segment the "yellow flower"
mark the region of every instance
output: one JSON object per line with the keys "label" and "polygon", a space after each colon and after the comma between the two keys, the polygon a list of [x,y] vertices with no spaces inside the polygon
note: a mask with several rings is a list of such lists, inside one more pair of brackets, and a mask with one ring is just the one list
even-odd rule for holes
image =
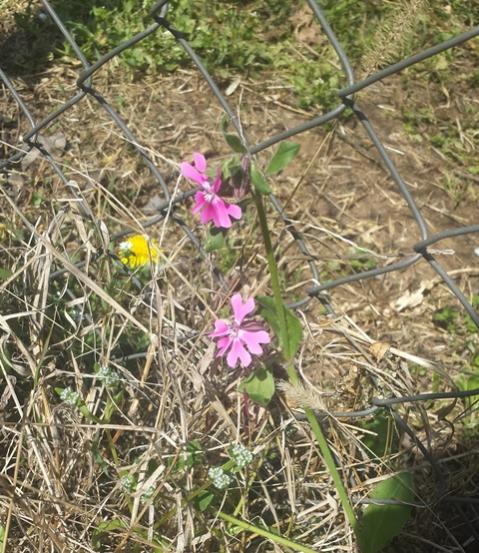
{"label": "yellow flower", "polygon": [[146,235],[140,234],[130,236],[127,240],[120,243],[118,249],[118,254],[122,263],[133,269],[150,264],[156,264],[158,261],[162,250],[159,246],[157,240],[151,239]]}

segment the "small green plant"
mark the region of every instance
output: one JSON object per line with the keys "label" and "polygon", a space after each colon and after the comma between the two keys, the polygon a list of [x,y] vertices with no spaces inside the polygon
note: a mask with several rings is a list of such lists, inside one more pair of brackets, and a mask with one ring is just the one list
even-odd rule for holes
{"label": "small green plant", "polygon": [[350,255],[350,265],[353,272],[362,272],[371,270],[376,268],[377,264],[376,260],[371,258],[371,254],[365,250],[356,247]]}
{"label": "small green plant", "polygon": [[450,333],[457,334],[459,331],[458,321],[460,317],[460,313],[458,309],[454,307],[450,306],[445,306],[434,313],[432,318],[434,323],[442,328],[449,331]]}
{"label": "small green plant", "polygon": [[364,272],[377,268],[377,262],[368,251],[361,248],[353,248],[342,258],[325,261],[321,269],[320,277],[323,282],[354,273]]}
{"label": "small green plant", "polygon": [[[464,336],[470,334],[474,335],[478,333],[478,328],[470,316],[458,307],[450,305],[447,305],[437,310],[433,315],[432,319],[435,324],[453,334]],[[479,295],[473,295],[471,299],[472,307],[477,310],[479,306]]]}
{"label": "small green plant", "polygon": [[[276,76],[280,76],[293,88],[300,106],[306,108],[317,105],[327,110],[337,103],[335,90],[344,84],[344,77],[337,63],[337,56],[326,41],[320,40],[311,48],[296,42],[291,18],[300,7],[292,0],[278,2],[274,0],[253,1],[231,0],[210,3],[199,0],[171,0],[169,4],[168,18],[173,27],[185,33],[192,46],[204,60],[209,70],[220,78],[228,78],[235,73],[257,74],[274,70]],[[54,7],[89,61],[94,62],[102,55],[147,27],[153,22],[148,14],[155,0],[145,0],[141,3],[131,0],[106,0],[100,5],[92,0],[56,1]],[[351,0],[336,2],[328,0],[323,7],[352,61],[358,60],[367,47],[374,30],[373,22],[387,11],[387,7],[373,3],[358,3]],[[169,32],[160,30],[122,53],[118,60],[134,75],[138,72],[156,73],[160,71],[170,72],[190,64],[189,57]],[[39,19],[35,10],[30,9],[17,16],[17,23],[28,37],[28,44],[34,44],[38,56],[42,51],[46,64],[59,55],[75,60],[77,55],[49,18]],[[31,56],[22,56],[14,51],[17,68],[27,72],[32,70]],[[323,34],[318,23],[317,32],[319,37]]]}
{"label": "small green plant", "polygon": [[[371,499],[379,500],[377,504],[372,503],[365,508],[359,523],[357,533],[361,553],[377,553],[383,550],[402,529],[410,517],[414,496],[412,474],[408,472],[402,472],[385,479],[375,487],[371,494]],[[381,504],[381,500],[397,502],[396,504]]]}
{"label": "small green plant", "polygon": [[[465,411],[463,420],[464,428],[470,431],[477,432],[479,421],[479,413],[477,396],[473,396],[464,398]],[[456,383],[459,389],[464,391],[479,390],[479,366],[478,359],[476,356],[476,364],[471,367],[456,379]]]}
{"label": "small green plant", "polygon": [[[450,334],[451,340],[457,343],[458,349],[462,350],[462,358],[466,361],[462,368],[462,373],[455,380],[459,389],[468,391],[479,388],[479,341],[478,329],[471,317],[458,307],[448,305],[436,311],[433,315],[433,320],[436,325],[444,329]],[[473,397],[464,399],[467,415],[463,420],[465,428],[470,430],[477,428],[478,417],[477,410],[473,408],[477,400]],[[472,306],[477,310],[479,306],[479,295],[474,295],[471,299]]]}
{"label": "small green plant", "polygon": [[392,417],[386,412],[382,411],[378,411],[371,419],[361,423],[360,427],[368,431],[363,437],[362,442],[372,456],[375,456],[383,462],[384,458],[396,452],[399,446],[397,433],[395,427]]}

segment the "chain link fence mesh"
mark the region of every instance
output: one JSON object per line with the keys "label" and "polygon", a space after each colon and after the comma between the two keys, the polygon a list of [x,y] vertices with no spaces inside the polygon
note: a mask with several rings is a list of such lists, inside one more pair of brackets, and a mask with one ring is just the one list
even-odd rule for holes
{"label": "chain link fence mesh", "polygon": [[[364,129],[382,161],[384,169],[397,187],[418,227],[409,231],[418,237],[410,254],[399,261],[325,282],[320,282],[318,267],[304,240],[274,194],[269,195],[271,203],[302,254],[307,258],[311,274],[311,284],[304,298],[292,304],[293,308],[304,306],[314,298],[319,298],[329,312],[333,312],[326,292],[339,286],[406,269],[421,261],[427,262],[462,306],[479,329],[479,314],[464,293],[437,259],[432,246],[444,240],[470,234],[479,234],[479,225],[475,224],[431,233],[413,194],[393,162],[364,109],[355,99],[355,94],[390,76],[451,48],[458,46],[479,35],[479,26],[389,66],[357,82],[348,55],[343,49],[320,6],[313,0],[307,2],[337,55],[342,68],[346,86],[337,91],[337,103],[336,107],[301,124],[254,144],[247,138],[241,123],[213,78],[188,42],[188,38],[182,30],[173,28],[168,19],[169,2],[165,0],[158,1],[150,11],[152,23],[148,28],[120,44],[91,65],[88,61],[49,1],[42,0],[43,13],[52,19],[76,55],[83,68],[76,81],[77,92],[54,111],[39,121],[34,117],[31,106],[23,100],[12,79],[0,66],[0,79],[28,121],[30,129],[16,146],[16,152],[0,162],[0,171],[5,173],[21,161],[30,151],[35,150],[50,166],[77,202],[83,217],[95,225],[99,224],[78,186],[65,175],[64,171],[45,146],[42,133],[67,113],[74,106],[87,98],[101,106],[151,172],[163,196],[162,202],[156,206],[157,214],[142,224],[147,228],[160,222],[168,215],[182,230],[202,257],[206,259],[207,255],[193,230],[174,211],[194,194],[194,190],[175,194],[155,163],[147,148],[143,146],[117,111],[95,87],[95,75],[106,63],[154,33],[168,31],[185,51],[208,85],[241,139],[248,159],[284,140],[338,119],[348,107]],[[379,409],[386,408],[390,410],[397,423],[410,437],[433,467],[438,484],[443,480],[442,470],[425,444],[420,441],[414,431],[395,410],[396,405],[442,399],[454,400],[479,395],[479,388],[475,390],[428,393],[392,398],[374,398],[369,406],[354,412],[331,414],[339,418],[357,418],[370,416]],[[56,269],[50,276],[50,281],[60,280],[75,269],[81,271],[82,263],[65,265],[60,261]],[[113,243],[121,240],[133,232],[125,229],[110,236]],[[474,503],[474,498],[450,496],[448,500],[459,504]],[[221,271],[216,271],[217,278],[221,279]],[[107,251],[97,255],[112,254]]]}

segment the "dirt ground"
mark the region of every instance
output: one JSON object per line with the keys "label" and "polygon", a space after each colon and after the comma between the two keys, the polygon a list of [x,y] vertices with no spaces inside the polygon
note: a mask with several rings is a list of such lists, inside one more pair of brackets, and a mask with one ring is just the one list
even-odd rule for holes
{"label": "dirt ground", "polygon": [[[286,206],[287,213],[302,232],[315,259],[323,281],[374,266],[386,265],[413,254],[413,244],[420,239],[419,229],[396,185],[383,168],[376,152],[362,128],[352,116],[328,127],[311,130],[293,137],[301,146],[299,157],[273,185],[273,191]],[[450,90],[442,92],[432,85],[429,90],[408,91],[401,76],[394,76],[361,95],[359,101],[409,188],[431,232],[475,224],[478,194],[478,178],[444,156],[425,139],[419,142],[404,130],[401,110],[407,105],[420,109],[423,103],[431,106],[443,120],[459,125],[464,103],[477,104],[472,92]],[[180,71],[176,75],[134,83],[116,82],[115,71],[109,69],[105,75],[100,75],[98,89],[119,111],[139,140],[154,156],[168,184],[173,188],[178,175],[175,165],[195,151],[205,152],[208,158],[222,160],[228,153],[219,129],[223,113],[205,83],[192,71]],[[437,339],[438,329],[432,322],[432,314],[443,305],[456,303],[427,262],[421,261],[410,268],[380,277],[338,287],[329,292],[336,313],[349,315],[376,340],[395,344],[430,359],[437,359],[438,348]],[[88,97],[64,115],[48,133],[61,132],[67,140],[66,150],[60,153],[62,162],[79,174],[77,179],[88,198],[88,180],[99,182],[127,206],[131,216],[141,221],[162,198],[160,190],[138,156],[133,155],[105,112]],[[260,142],[315,115],[296,108],[290,91],[272,78],[261,82],[241,81],[228,100],[238,113],[243,126],[252,142]],[[478,293],[478,257],[474,252],[478,241],[473,235],[438,242],[436,257],[454,276],[466,294]],[[38,120],[71,94],[76,73],[72,68],[49,70],[33,87],[20,80],[19,89]],[[32,193],[39,192],[47,198],[62,191],[60,182],[45,182],[42,170],[25,175],[10,175],[10,184],[28,211]],[[3,130],[4,143],[15,144],[26,126]],[[445,173],[456,175],[459,189],[453,195],[442,182]],[[16,107],[6,93],[3,101],[5,114],[13,119],[17,113]],[[307,269],[302,266],[303,289],[311,287]],[[298,260],[302,255],[289,245],[287,254]],[[260,159],[268,160],[269,152],[260,153]],[[299,282],[292,282],[297,299]],[[183,182],[179,186],[182,191],[189,186]],[[360,256],[353,269],[350,262]],[[66,93],[59,94],[61,82]]]}
{"label": "dirt ground", "polygon": [[[327,292],[335,315],[326,315],[322,304],[315,300],[299,311],[310,339],[304,346],[300,368],[305,378],[320,392],[331,392],[336,409],[356,409],[371,396],[371,388],[358,382],[364,370],[364,356],[390,379],[407,379],[402,372],[403,363],[410,363],[405,390],[413,392],[448,389],[470,360],[470,344],[477,344],[477,333],[471,337],[466,348],[464,335],[440,327],[433,317],[444,306],[462,309],[427,262],[421,261],[405,270],[335,288]],[[413,254],[413,246],[420,238],[419,229],[406,204],[358,122],[352,116],[321,128],[314,129],[291,138],[302,146],[294,162],[271,186],[304,238],[324,281],[374,266],[386,265]],[[479,178],[459,162],[445,156],[424,136],[421,140],[405,131],[403,112],[428,106],[445,125],[460,127],[465,111],[479,108],[475,90],[447,88],[435,81],[411,90],[412,79],[396,74],[357,97],[416,200],[431,232],[476,224]],[[213,161],[224,159],[229,153],[220,130],[223,112],[204,82],[194,70],[178,70],[174,75],[149,77],[136,82],[124,76],[114,62],[94,78],[94,85],[116,109],[156,162],[171,190],[188,190],[188,184],[178,180],[177,164],[199,150]],[[164,199],[157,183],[105,112],[92,98],[86,98],[67,112],[44,133],[65,138],[52,153],[112,234],[124,228],[137,229],[153,215],[155,205]],[[290,88],[270,74],[259,81],[241,78],[228,98],[252,142],[259,142],[318,114],[297,108]],[[2,186],[40,230],[45,228],[62,203],[71,200],[71,194],[40,158],[3,176]],[[13,82],[38,121],[74,94],[78,67],[58,65],[45,68],[39,75],[18,77]],[[478,238],[473,234],[437,243],[435,255],[467,295],[479,294]],[[278,219],[271,214],[289,299],[298,300],[313,283],[307,262]],[[192,283],[207,264],[222,262],[215,253],[204,263],[176,225],[164,228],[161,223],[148,228],[153,236],[160,236],[166,252],[174,252],[174,269]],[[13,155],[29,125],[4,87],[0,99],[0,159]],[[236,235],[236,252],[244,246],[248,262],[228,273],[228,283],[243,284],[260,293],[266,289],[266,274],[257,271],[258,235]],[[433,449],[464,452],[463,444],[447,439],[437,425],[428,440]],[[73,223],[62,239],[65,253],[83,255],[82,246]],[[205,238],[187,203],[177,211],[201,238]],[[172,294],[193,293],[184,284],[171,279]],[[199,309],[182,321],[186,326],[203,315]],[[260,162],[269,159],[270,150],[258,155]],[[376,342],[387,346],[382,353],[372,347]],[[216,286],[210,274],[205,290]],[[234,80],[220,83],[225,91]],[[396,551],[408,551],[406,541]],[[436,421],[442,418],[435,412],[429,416]],[[445,187],[445,178],[454,185]]]}

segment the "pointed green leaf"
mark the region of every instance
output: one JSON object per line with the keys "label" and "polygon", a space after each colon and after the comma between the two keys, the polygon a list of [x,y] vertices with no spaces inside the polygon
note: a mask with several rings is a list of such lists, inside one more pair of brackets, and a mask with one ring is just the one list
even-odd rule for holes
{"label": "pointed green leaf", "polygon": [[228,117],[224,116],[221,123],[221,129],[226,142],[231,147],[233,151],[240,153],[245,153],[246,149],[243,145],[240,139],[237,135],[233,134],[227,132],[228,127],[230,122]]}
{"label": "pointed green leaf", "polygon": [[227,116],[225,112],[221,120],[221,130],[223,134],[226,134],[227,132],[230,121],[228,116]]}
{"label": "pointed green leaf", "polygon": [[221,174],[224,181],[230,178],[239,177],[243,175],[243,169],[241,165],[239,160],[241,156],[232,156],[223,163],[221,167]]}
{"label": "pointed green leaf", "polygon": [[359,523],[357,533],[361,553],[377,553],[390,543],[394,537],[398,535],[410,517],[411,506],[406,504],[414,501],[412,474],[408,472],[402,472],[387,479],[378,484],[371,494],[371,498],[381,500],[398,500],[404,502],[404,505],[381,505],[371,504],[367,506]]}
{"label": "pointed green leaf", "polygon": [[300,147],[299,143],[289,142],[282,142],[273,156],[266,170],[266,175],[271,175],[279,172],[283,169],[292,161],[299,151]]}
{"label": "pointed green leaf", "polygon": [[303,335],[301,323],[294,313],[283,305],[285,322],[286,326],[286,331],[284,336],[282,335],[274,298],[262,296],[257,299],[261,307],[261,314],[265,320],[269,323],[279,340],[282,352],[286,360],[290,360],[294,358],[299,348],[302,341]]}
{"label": "pointed green leaf", "polygon": [[256,189],[262,194],[266,195],[271,193],[271,190],[262,174],[254,164],[252,164],[250,171],[251,180]]}
{"label": "pointed green leaf", "polygon": [[250,399],[263,406],[267,405],[273,396],[275,391],[275,385],[273,376],[270,371],[264,367],[260,367],[242,381],[239,386],[239,390],[247,393]]}
{"label": "pointed green leaf", "polygon": [[228,133],[224,133],[224,137],[227,143],[233,151],[240,153],[246,153],[246,149],[242,143],[239,137],[236,135]]}
{"label": "pointed green leaf", "polygon": [[285,307],[287,333],[287,337],[283,341],[283,351],[286,359],[290,360],[294,358],[300,347],[303,337],[303,332],[300,320],[293,312]]}
{"label": "pointed green leaf", "polygon": [[227,115],[224,115],[221,121],[221,131],[229,147],[235,152],[242,154],[246,153],[246,149],[243,145],[240,139],[236,134],[232,134],[228,132],[228,128],[230,121]]}
{"label": "pointed green leaf", "polygon": [[195,503],[199,510],[202,512],[206,511],[206,510],[213,500],[215,496],[214,493],[211,492],[207,490],[203,490],[195,499]]}

